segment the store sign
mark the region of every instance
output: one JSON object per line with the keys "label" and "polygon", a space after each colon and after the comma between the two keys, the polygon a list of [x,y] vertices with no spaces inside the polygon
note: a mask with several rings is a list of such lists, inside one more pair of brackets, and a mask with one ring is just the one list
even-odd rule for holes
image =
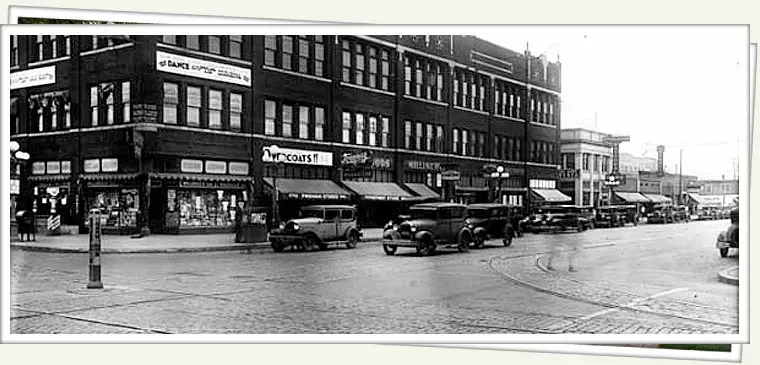
{"label": "store sign", "polygon": [[45,162],[34,162],[32,165],[32,174],[37,175],[45,174],[45,166],[46,166]]}
{"label": "store sign", "polygon": [[131,120],[136,123],[158,123],[158,107],[154,104],[136,103],[131,106],[132,119]]}
{"label": "store sign", "polygon": [[220,161],[206,161],[205,164],[205,172],[207,173],[220,174],[226,174],[227,172],[227,166],[226,162]]}
{"label": "store sign", "polygon": [[407,167],[411,169],[418,170],[440,170],[441,166],[440,163],[436,162],[420,161],[410,160],[406,162]]}
{"label": "store sign", "polygon": [[361,152],[357,152],[353,153],[349,152],[342,154],[341,163],[342,167],[365,167],[371,163],[372,159],[372,153],[368,151]]}
{"label": "store sign", "polygon": [[10,194],[14,195],[18,195],[20,192],[20,180],[18,179],[10,179],[10,184],[9,186]]}
{"label": "store sign", "polygon": [[47,187],[46,189],[46,193],[51,196],[54,197],[55,197],[59,194],[60,190],[60,188],[58,187]]}
{"label": "store sign", "polygon": [[333,166],[333,154],[331,153],[316,151],[290,149],[282,148],[278,148],[276,152],[272,151],[271,146],[265,146],[263,149],[262,161],[267,162],[279,162],[284,163],[323,166]]}
{"label": "store sign", "polygon": [[443,171],[440,176],[441,180],[444,181],[459,181],[461,177],[459,171],[449,170],[447,171]]}
{"label": "store sign", "polygon": [[84,171],[87,172],[99,172],[100,170],[100,159],[88,159],[84,161]]}
{"label": "store sign", "polygon": [[61,166],[59,161],[48,161],[46,164],[46,168],[47,174],[59,174],[61,171]]}
{"label": "store sign", "polygon": [[390,169],[392,165],[391,159],[387,158],[375,158],[372,163],[372,167],[378,169]]}
{"label": "store sign", "polygon": [[235,175],[248,175],[249,173],[249,165],[248,163],[236,162],[229,162],[229,173]]}
{"label": "store sign", "polygon": [[118,159],[112,158],[108,158],[110,159],[102,159],[102,165],[101,167],[103,172],[114,172],[118,171]]}
{"label": "store sign", "polygon": [[192,188],[215,189],[244,189],[243,183],[231,182],[203,181],[180,181],[179,186],[183,188]]}
{"label": "store sign", "polygon": [[203,161],[199,160],[183,159],[181,161],[181,165],[180,167],[182,172],[201,173],[203,170]]}
{"label": "store sign", "polygon": [[31,87],[50,84],[54,84],[56,81],[56,68],[53,64],[53,66],[32,69],[16,72],[11,73],[10,78],[10,86],[11,90]]}
{"label": "store sign", "polygon": [[251,78],[251,70],[239,67],[193,58],[157,51],[156,54],[156,69],[160,71],[222,82],[252,87]]}
{"label": "store sign", "polygon": [[283,196],[284,198],[293,199],[305,199],[326,200],[335,200],[348,199],[348,195],[342,194],[325,194],[303,193],[289,193]]}
{"label": "store sign", "polygon": [[63,174],[67,174],[71,173],[71,162],[69,161],[62,161],[61,164],[61,173]]}
{"label": "store sign", "polygon": [[558,170],[558,179],[566,180],[577,179],[580,174],[580,170],[576,169],[561,169],[563,170]]}

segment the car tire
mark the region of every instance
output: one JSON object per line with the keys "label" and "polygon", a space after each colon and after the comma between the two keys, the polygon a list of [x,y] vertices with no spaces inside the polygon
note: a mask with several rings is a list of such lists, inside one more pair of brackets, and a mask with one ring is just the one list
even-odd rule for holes
{"label": "car tire", "polygon": [[470,239],[469,235],[465,234],[461,234],[459,240],[457,247],[458,251],[461,252],[468,252],[470,247],[471,242],[472,244],[472,239]]}
{"label": "car tire", "polygon": [[424,238],[416,248],[417,250],[417,254],[421,256],[426,256],[432,254],[435,250],[435,244],[431,238]]}
{"label": "car tire", "polygon": [[719,249],[720,255],[723,258],[727,257],[728,251],[730,249],[726,248],[721,248]]}
{"label": "car tire", "polygon": [[315,236],[311,235],[306,235],[303,240],[301,244],[304,251],[309,252],[314,251],[318,249],[318,242]]}
{"label": "car tire", "polygon": [[346,243],[346,247],[349,249],[355,249],[358,242],[358,235],[355,231],[350,231],[348,235]]}
{"label": "car tire", "polygon": [[395,254],[397,250],[397,246],[383,245],[383,249],[386,254],[387,255],[391,256]]}
{"label": "car tire", "polygon": [[509,247],[512,243],[513,238],[512,235],[508,235],[507,237],[503,239],[503,243],[505,247]]}
{"label": "car tire", "polygon": [[272,243],[271,245],[274,251],[277,252],[283,252],[285,247],[285,245],[276,243]]}
{"label": "car tire", "polygon": [[479,249],[483,249],[485,246],[485,238],[480,236],[477,236],[473,241],[473,248]]}

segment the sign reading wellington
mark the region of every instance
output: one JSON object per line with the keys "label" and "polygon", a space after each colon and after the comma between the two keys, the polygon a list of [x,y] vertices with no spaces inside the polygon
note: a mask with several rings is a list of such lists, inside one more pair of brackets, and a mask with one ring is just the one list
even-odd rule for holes
{"label": "sign reading wellington", "polygon": [[313,165],[324,166],[333,166],[333,154],[331,153],[317,151],[301,150],[282,148],[278,148],[276,152],[272,151],[271,146],[265,146],[262,148],[263,152],[262,161],[267,162],[277,162],[293,164]]}
{"label": "sign reading wellington", "polygon": [[17,89],[50,84],[54,84],[56,81],[56,67],[54,66],[45,67],[10,73],[10,89]]}
{"label": "sign reading wellington", "polygon": [[249,69],[188,57],[157,51],[156,54],[156,64],[157,70],[165,72],[200,78],[246,86],[251,86],[251,71]]}

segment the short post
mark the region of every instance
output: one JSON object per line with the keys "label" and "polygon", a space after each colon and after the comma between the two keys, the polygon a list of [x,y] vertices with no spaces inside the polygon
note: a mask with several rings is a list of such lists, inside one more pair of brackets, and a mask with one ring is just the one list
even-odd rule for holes
{"label": "short post", "polygon": [[99,209],[93,209],[90,211],[89,222],[90,229],[89,234],[89,281],[87,287],[89,289],[102,289],[103,285],[101,281],[101,238],[102,234],[101,223],[101,214]]}

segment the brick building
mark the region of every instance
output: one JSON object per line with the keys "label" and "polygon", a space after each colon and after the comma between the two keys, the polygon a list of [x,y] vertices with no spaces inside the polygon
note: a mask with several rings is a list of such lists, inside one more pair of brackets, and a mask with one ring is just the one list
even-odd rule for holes
{"label": "brick building", "polygon": [[[495,183],[483,171],[502,164],[511,175],[502,181],[502,201],[525,205],[534,198],[528,187],[549,190],[556,188],[560,118],[560,65],[529,54],[514,52],[472,36],[286,36],[217,35],[45,36],[11,36],[11,138],[33,157],[25,167],[21,184],[23,203],[40,214],[60,213],[65,224],[83,225],[88,209],[96,206],[106,209],[109,229],[127,234],[140,229],[166,233],[229,230],[233,221],[231,210],[240,203],[270,207],[275,184],[281,217],[288,218],[302,204],[323,202],[358,203],[364,221],[372,225],[386,221],[406,204],[426,199],[441,199],[465,202],[493,200]],[[442,181],[442,172],[459,171],[459,181]]]}

